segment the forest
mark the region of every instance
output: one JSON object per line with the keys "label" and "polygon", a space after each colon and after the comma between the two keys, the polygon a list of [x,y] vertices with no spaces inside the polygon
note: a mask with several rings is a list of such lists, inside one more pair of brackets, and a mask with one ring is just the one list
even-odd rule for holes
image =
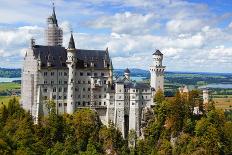
{"label": "forest", "polygon": [[[203,155],[218,154],[232,154],[232,126],[231,113],[225,115],[223,111],[215,109],[213,100],[204,106],[198,91],[194,90],[187,94],[183,94],[177,93],[174,98],[170,99],[165,97],[162,91],[158,91],[154,99],[157,104],[154,108],[145,114],[145,124],[143,128],[143,138],[136,136],[135,131],[130,131],[128,135],[125,139],[121,135],[120,131],[115,128],[113,123],[109,123],[108,127],[103,125],[95,111],[90,109],[83,109],[77,110],[74,114],[70,115],[66,114],[62,115],[57,115],[55,109],[55,104],[52,100],[46,103],[49,113],[48,117],[41,117],[38,124],[34,124],[32,118],[29,113],[23,110],[20,106],[18,100],[14,98],[5,106],[4,104],[0,105],[0,154],[6,154],[29,155],[37,154],[70,155],[74,154],[87,155],[99,155],[103,154],[116,155],[172,155],[199,154]],[[195,106],[199,106],[200,112],[195,115],[193,111]]]}

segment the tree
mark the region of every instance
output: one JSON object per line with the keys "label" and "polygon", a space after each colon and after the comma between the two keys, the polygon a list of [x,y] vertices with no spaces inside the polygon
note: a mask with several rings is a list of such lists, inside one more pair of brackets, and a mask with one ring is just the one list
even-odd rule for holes
{"label": "tree", "polygon": [[162,103],[165,99],[164,93],[162,89],[158,89],[156,93],[155,92],[154,102],[157,102],[158,104]]}

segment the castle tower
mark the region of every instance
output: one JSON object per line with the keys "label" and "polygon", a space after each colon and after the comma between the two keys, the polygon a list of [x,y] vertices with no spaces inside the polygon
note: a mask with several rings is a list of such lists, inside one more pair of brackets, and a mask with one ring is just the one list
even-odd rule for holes
{"label": "castle tower", "polygon": [[162,65],[163,55],[158,49],[153,55],[153,64],[154,65],[150,66],[150,71],[151,75],[150,84],[151,88],[155,89],[156,92],[159,89],[164,90],[164,74],[165,66]]}
{"label": "castle tower", "polygon": [[126,79],[130,80],[130,71],[127,67],[124,72],[124,77],[125,75]]}
{"label": "castle tower", "polygon": [[76,56],[76,52],[74,39],[72,33],[71,35],[68,48],[67,51],[67,61],[66,61],[69,71],[68,86],[67,103],[67,112],[68,114],[72,114],[74,112],[75,108],[75,82],[74,78],[76,69],[76,60],[77,62]]}
{"label": "castle tower", "polygon": [[203,103],[204,105],[208,104],[209,100],[209,90],[208,89],[204,89],[203,92]]}
{"label": "castle tower", "polygon": [[58,22],[56,16],[54,4],[53,5],[53,11],[52,15],[47,18],[47,29],[45,31],[45,38],[48,46],[62,46],[63,40],[63,33],[62,29],[58,26]]}
{"label": "castle tower", "polygon": [[125,98],[125,93],[124,84],[120,82],[116,83],[115,84],[115,112],[114,117],[115,115],[114,122],[114,123],[122,133],[122,135],[125,139],[125,118],[124,120],[125,114],[125,100],[124,96]]}

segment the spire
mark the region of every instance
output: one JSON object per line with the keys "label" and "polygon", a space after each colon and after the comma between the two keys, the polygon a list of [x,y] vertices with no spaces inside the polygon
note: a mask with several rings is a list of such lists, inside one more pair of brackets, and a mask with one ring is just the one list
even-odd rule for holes
{"label": "spire", "polygon": [[68,48],[71,49],[75,49],[75,43],[72,32],[71,31],[71,35]]}
{"label": "spire", "polygon": [[57,24],[56,25],[58,28],[58,24],[55,11],[55,5],[53,1],[53,15],[52,13],[53,24]]}

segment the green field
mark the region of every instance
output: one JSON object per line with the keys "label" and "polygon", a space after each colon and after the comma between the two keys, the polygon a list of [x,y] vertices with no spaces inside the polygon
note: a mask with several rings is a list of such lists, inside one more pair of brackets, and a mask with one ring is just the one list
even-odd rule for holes
{"label": "green field", "polygon": [[218,109],[224,109],[222,110],[227,109],[232,109],[232,97],[228,97],[226,98],[213,98],[213,99],[215,103],[215,107]]}
{"label": "green field", "polygon": [[9,82],[5,83],[0,83],[0,93],[2,91],[14,89],[20,89],[21,85],[17,83]]}
{"label": "green field", "polygon": [[17,96],[0,96],[0,104],[4,103],[2,104],[7,105],[10,99],[13,99],[15,97],[17,97],[15,98],[19,100],[21,98]]}

